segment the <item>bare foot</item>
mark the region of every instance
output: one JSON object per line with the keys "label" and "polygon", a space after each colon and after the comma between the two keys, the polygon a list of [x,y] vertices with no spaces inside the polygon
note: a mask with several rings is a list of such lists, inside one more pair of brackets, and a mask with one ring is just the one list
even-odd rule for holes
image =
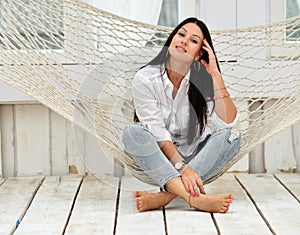
{"label": "bare foot", "polygon": [[175,196],[169,193],[165,192],[151,193],[144,191],[136,191],[135,190],[134,195],[136,202],[136,207],[139,212],[151,210],[158,209],[163,206],[167,205],[169,202],[175,198]]}
{"label": "bare foot", "polygon": [[190,206],[196,209],[203,211],[217,213],[225,213],[228,211],[229,207],[232,202],[233,198],[233,194],[228,194],[208,195],[202,195],[202,194],[198,196],[190,196],[189,201]]}

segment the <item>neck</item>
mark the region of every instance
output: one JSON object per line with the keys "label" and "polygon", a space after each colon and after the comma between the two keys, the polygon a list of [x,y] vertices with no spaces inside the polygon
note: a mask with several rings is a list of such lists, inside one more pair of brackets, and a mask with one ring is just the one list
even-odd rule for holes
{"label": "neck", "polygon": [[190,68],[191,63],[184,63],[176,61],[171,58],[170,59],[166,64],[166,67],[168,76],[174,87],[178,89],[180,86],[181,82],[185,76],[188,72]]}

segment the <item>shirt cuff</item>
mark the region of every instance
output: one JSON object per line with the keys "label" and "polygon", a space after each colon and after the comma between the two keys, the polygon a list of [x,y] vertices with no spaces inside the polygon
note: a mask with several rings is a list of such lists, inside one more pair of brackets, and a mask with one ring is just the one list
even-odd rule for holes
{"label": "shirt cuff", "polygon": [[235,118],[232,123],[227,123],[220,118],[214,111],[211,116],[212,119],[214,123],[217,127],[218,128],[229,128],[234,126],[237,122],[239,116],[239,112],[238,111]]}
{"label": "shirt cuff", "polygon": [[166,141],[170,141],[172,142],[171,134],[167,131],[165,127],[158,124],[146,124],[146,126],[148,129],[153,135],[157,141],[157,142]]}

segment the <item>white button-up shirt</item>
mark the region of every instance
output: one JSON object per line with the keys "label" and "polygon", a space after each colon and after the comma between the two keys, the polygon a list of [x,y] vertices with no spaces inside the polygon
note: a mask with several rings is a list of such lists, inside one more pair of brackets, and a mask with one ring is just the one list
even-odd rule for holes
{"label": "white button-up shirt", "polygon": [[[134,106],[140,122],[150,130],[158,142],[165,141],[169,141],[173,142],[181,154],[186,157],[191,155],[200,142],[204,140],[207,135],[211,134],[211,130],[206,126],[201,136],[200,136],[199,131],[191,144],[188,144],[189,103],[188,94],[190,72],[188,72],[182,81],[176,95],[173,100],[172,93],[174,88],[165,71],[164,66],[156,65],[148,65],[137,72],[133,80],[132,89]],[[233,126],[237,120],[237,116],[232,123],[228,124],[218,117],[215,112],[211,112],[213,104],[212,102],[208,102],[208,107],[210,122],[220,129]]]}

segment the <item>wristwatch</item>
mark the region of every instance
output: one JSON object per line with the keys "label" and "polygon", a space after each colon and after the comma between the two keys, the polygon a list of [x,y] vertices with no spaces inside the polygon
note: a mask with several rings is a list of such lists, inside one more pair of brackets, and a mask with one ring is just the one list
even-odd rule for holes
{"label": "wristwatch", "polygon": [[179,171],[180,170],[181,170],[186,163],[184,160],[182,160],[178,162],[175,164],[175,169]]}

